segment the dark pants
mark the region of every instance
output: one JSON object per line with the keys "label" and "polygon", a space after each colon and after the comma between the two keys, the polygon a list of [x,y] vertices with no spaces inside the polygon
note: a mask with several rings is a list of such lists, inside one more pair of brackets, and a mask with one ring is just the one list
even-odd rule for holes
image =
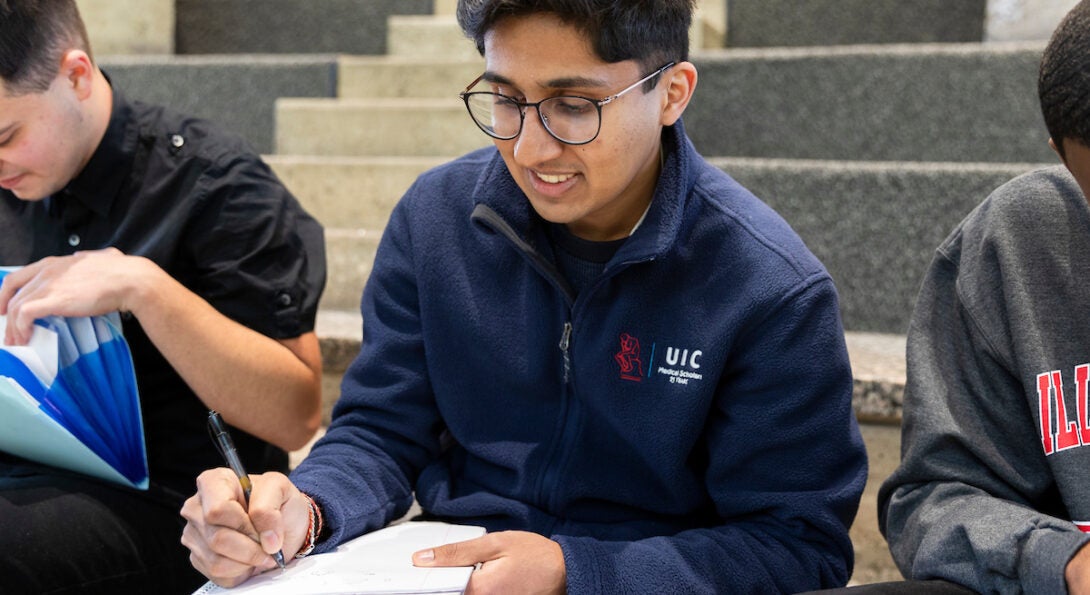
{"label": "dark pants", "polygon": [[0,457],[0,594],[99,593],[193,593],[205,580],[189,563],[189,551],[179,543],[184,521],[178,513],[186,496],[153,486],[146,492],[111,485],[76,475],[28,464],[14,464]]}

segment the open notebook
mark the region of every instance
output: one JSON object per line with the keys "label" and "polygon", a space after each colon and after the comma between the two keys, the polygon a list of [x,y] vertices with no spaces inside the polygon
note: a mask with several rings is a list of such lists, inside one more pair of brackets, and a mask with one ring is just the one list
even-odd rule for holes
{"label": "open notebook", "polygon": [[363,535],[341,545],[333,551],[290,561],[286,570],[272,570],[252,578],[241,585],[230,589],[220,587],[210,582],[193,594],[198,595],[222,594],[297,595],[462,593],[469,580],[473,567],[437,568],[414,567],[410,557],[416,551],[445,544],[476,538],[485,533],[485,528],[436,522],[405,522]]}
{"label": "open notebook", "polygon": [[[115,313],[107,316],[68,318],[52,316],[37,320],[30,343],[25,346],[0,346],[0,450],[31,460],[140,489],[148,488],[148,471],[141,412],[130,351],[121,331],[119,316]],[[6,329],[7,317],[0,317],[0,338]],[[0,279],[7,274],[8,269],[0,269]]]}

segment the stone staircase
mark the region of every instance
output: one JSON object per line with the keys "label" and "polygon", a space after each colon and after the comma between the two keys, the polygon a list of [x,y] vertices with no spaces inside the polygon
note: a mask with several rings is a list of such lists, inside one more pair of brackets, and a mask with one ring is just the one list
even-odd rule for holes
{"label": "stone staircase", "polygon": [[[989,36],[985,9],[1039,0],[960,0],[955,11],[947,0],[729,0],[704,0],[692,34],[700,84],[684,121],[700,152],[783,214],[828,268],[838,286],[855,379],[855,406],[870,456],[870,479],[852,535],[858,555],[853,584],[899,579],[876,525],[876,488],[898,463],[900,406],[904,382],[904,336],[916,291],[934,248],[967,212],[1003,181],[1043,163],[1054,163],[1036,105],[1035,76],[1045,36],[1039,31],[1024,41],[982,43]],[[171,15],[173,37],[150,55],[148,35],[140,36],[138,55],[100,54],[104,69],[132,96],[168,104],[213,119],[244,134],[326,229],[329,278],[318,321],[325,366],[326,416],[339,391],[339,378],[358,350],[361,333],[358,301],[390,209],[420,172],[491,141],[471,124],[456,94],[482,70],[483,61],[455,26],[452,0],[139,0],[147,13]],[[85,14],[115,11],[119,0],[80,0]]]}

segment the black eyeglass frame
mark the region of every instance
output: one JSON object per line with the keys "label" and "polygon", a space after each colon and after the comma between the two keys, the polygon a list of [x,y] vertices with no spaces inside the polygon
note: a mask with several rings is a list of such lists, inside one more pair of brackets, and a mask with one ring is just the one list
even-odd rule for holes
{"label": "black eyeglass frame", "polygon": [[[485,77],[483,73],[471,82],[463,91],[459,93],[474,124],[487,135],[498,140],[512,140],[520,135],[524,125],[527,108],[534,108],[543,127],[553,138],[562,143],[577,146],[587,144],[594,141],[600,133],[602,122],[602,107],[614,101],[625,94],[661,74],[670,68],[676,65],[676,61],[671,61],[622,90],[612,95],[602,99],[596,99],[575,95],[561,95],[546,98],[537,102],[521,102],[509,96],[488,91],[469,91]],[[594,105],[597,111],[598,125],[594,134],[591,138],[585,141],[575,142],[563,139],[551,130],[547,121],[541,112],[539,106],[543,103],[558,99],[579,99],[587,101]],[[514,134],[507,136],[498,135],[481,124],[474,115],[470,103],[471,98],[476,95],[486,95],[503,98],[519,108],[520,122],[518,129]]]}

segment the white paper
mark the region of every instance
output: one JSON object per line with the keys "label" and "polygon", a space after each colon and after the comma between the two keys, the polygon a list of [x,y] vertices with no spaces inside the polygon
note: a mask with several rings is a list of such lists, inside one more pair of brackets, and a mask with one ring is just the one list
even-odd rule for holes
{"label": "white paper", "polygon": [[7,321],[7,316],[0,316],[0,349],[7,351],[25,363],[32,373],[46,386],[52,383],[57,374],[58,368],[58,337],[55,331],[38,325],[34,325],[29,343],[25,346],[10,346],[2,344],[2,337],[6,331]]}
{"label": "white paper", "polygon": [[485,534],[484,528],[436,522],[406,522],[366,534],[343,544],[333,551],[290,561],[285,572],[275,569],[252,578],[231,590],[209,582],[193,594],[200,595],[252,593],[266,595],[415,594],[422,593],[461,593],[468,582],[473,567],[426,568],[413,566],[411,556],[414,552],[436,546],[475,538]]}

